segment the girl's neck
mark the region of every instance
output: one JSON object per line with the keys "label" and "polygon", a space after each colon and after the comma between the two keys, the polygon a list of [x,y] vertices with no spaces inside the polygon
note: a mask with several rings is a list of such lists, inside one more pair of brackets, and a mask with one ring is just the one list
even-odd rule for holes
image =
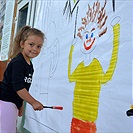
{"label": "girl's neck", "polygon": [[30,65],[31,63],[30,62],[30,58],[29,58],[21,52],[26,62]]}

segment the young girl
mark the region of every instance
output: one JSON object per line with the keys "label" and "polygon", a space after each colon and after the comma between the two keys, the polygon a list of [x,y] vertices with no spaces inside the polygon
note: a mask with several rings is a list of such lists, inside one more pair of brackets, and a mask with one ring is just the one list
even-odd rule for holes
{"label": "young girl", "polygon": [[32,81],[32,76],[34,71],[31,59],[35,57],[39,54],[44,41],[44,35],[40,30],[26,26],[25,25],[18,33],[15,38],[14,43],[14,48],[12,49],[11,56],[10,55],[11,60],[6,69],[4,73],[4,77],[2,83],[0,87],[0,127],[0,132],[9,133],[15,133],[16,131],[16,125],[17,115],[22,116],[23,108],[23,99],[27,102],[32,106],[34,110],[42,110],[43,108],[43,104],[38,101],[31,96],[28,91]]}

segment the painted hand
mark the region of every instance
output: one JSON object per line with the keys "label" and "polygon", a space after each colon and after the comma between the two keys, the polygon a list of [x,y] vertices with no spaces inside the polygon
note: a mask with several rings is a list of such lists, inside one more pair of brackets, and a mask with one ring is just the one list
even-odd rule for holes
{"label": "painted hand", "polygon": [[119,23],[121,18],[119,16],[115,17],[111,22],[111,25],[112,27]]}

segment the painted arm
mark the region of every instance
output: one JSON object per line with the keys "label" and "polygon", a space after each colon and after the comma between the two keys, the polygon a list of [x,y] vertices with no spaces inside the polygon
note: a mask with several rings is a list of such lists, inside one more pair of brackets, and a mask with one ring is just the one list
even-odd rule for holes
{"label": "painted arm", "polygon": [[107,71],[103,76],[101,82],[103,84],[109,81],[109,79],[110,81],[112,77],[116,66],[118,56],[118,52],[119,40],[120,28],[120,24],[115,24],[113,27],[113,34],[114,36],[113,41],[113,45],[112,56],[110,62],[109,67]]}
{"label": "painted arm", "polygon": [[50,78],[52,78],[56,70],[58,64],[59,52],[59,43],[57,38],[55,41],[55,44],[51,46],[51,52],[52,58],[50,68],[50,76],[49,74]]}
{"label": "painted arm", "polygon": [[74,81],[71,79],[73,79],[71,73],[71,69],[72,59],[72,55],[74,48],[74,46],[72,44],[69,55],[68,70],[68,77],[70,82]]}

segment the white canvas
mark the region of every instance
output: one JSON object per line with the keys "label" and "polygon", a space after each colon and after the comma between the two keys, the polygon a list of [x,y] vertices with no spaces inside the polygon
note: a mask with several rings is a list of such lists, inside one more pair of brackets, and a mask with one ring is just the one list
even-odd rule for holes
{"label": "white canvas", "polygon": [[[132,102],[132,43],[133,45],[132,31],[133,1],[125,1],[115,0],[115,8],[113,12],[112,0],[107,0],[105,8],[106,12],[105,13],[108,17],[103,29],[107,27],[106,33],[100,37],[94,50],[89,53],[90,54],[89,59],[84,59],[89,54],[80,50],[80,46],[81,42],[77,35],[78,31],[82,24],[82,20],[81,18],[85,17],[88,10],[88,3],[92,8],[95,1],[94,0],[90,0],[79,1],[77,5],[76,4],[77,1],[70,0],[71,8],[69,11],[69,7],[63,15],[63,11],[67,0],[58,1],[54,0],[46,0],[44,1],[38,1],[37,16],[36,22],[34,26],[40,29],[45,33],[46,37],[41,53],[37,58],[33,59],[33,63],[35,70],[32,84],[30,88],[30,92],[34,97],[40,101],[45,105],[53,106],[63,106],[63,110],[59,110],[45,109],[39,112],[37,111],[35,112],[29,104],[27,104],[25,116],[25,122],[24,127],[31,132],[62,133],[66,133],[71,132],[71,126],[72,118],[78,114],[78,110],[76,115],[74,115],[73,109],[73,105],[75,86],[78,81],[70,82],[69,75],[68,76],[70,59],[69,56],[72,44],[74,44],[74,50],[72,56],[71,72],[75,71],[78,65],[83,61],[85,66],[89,66],[94,58],[98,60],[104,73],[106,73],[109,68],[112,55],[113,47],[113,27],[117,22],[120,26],[118,46],[118,56],[116,53],[115,55],[117,59],[112,76],[109,74],[111,78],[105,83],[100,84],[99,88],[100,90],[97,97],[91,97],[87,96],[86,101],[84,101],[84,108],[81,103],[78,108],[82,110],[86,109],[87,105],[92,109],[98,106],[97,115],[94,122],[96,125],[96,133],[107,132],[133,132],[132,117],[127,117],[126,112],[130,107],[133,103]],[[96,99],[98,98],[98,103],[93,103],[96,100],[92,100],[92,103],[87,103],[88,99]],[[91,80],[87,81],[83,79],[83,82],[90,82],[93,88],[97,87],[95,83],[93,85]],[[101,8],[104,4],[105,0],[99,0]],[[91,123],[93,119],[93,115],[88,115]],[[91,73],[95,73],[96,69],[91,68]],[[84,100],[85,94],[82,95],[82,90],[78,96],[83,96]],[[80,115],[88,116],[87,112]],[[90,85],[86,85],[85,89],[86,88],[90,88]],[[78,76],[79,80],[83,78],[82,76]],[[88,29],[92,26],[88,25]],[[96,94],[95,90],[94,92],[95,96]],[[85,121],[82,118],[81,121]],[[90,111],[88,109],[88,114]]]}

